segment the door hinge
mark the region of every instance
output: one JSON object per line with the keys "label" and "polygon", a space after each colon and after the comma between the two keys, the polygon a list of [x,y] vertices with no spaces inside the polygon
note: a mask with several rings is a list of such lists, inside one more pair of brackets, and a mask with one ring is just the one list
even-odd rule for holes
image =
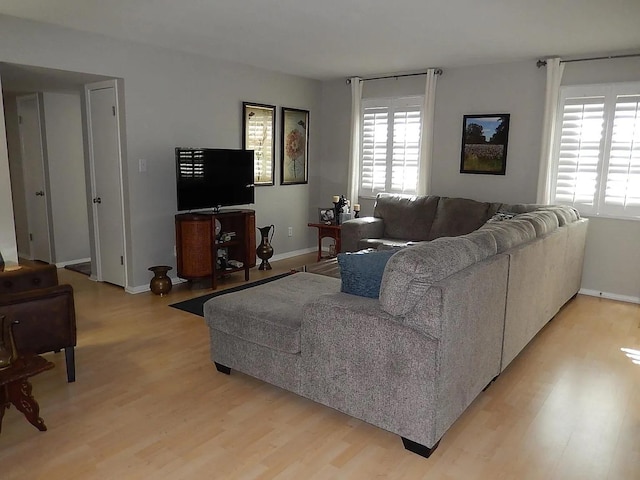
{"label": "door hinge", "polygon": [[31,233],[29,233],[29,240],[32,241],[33,241],[33,234]]}
{"label": "door hinge", "polygon": [[22,124],[23,120],[21,115],[19,115],[18,118],[18,123],[21,124]]}
{"label": "door hinge", "polygon": [[112,113],[114,117],[116,114],[116,110],[115,106],[112,106]]}
{"label": "door hinge", "polygon": [[123,260],[123,256],[120,256],[120,259],[121,265],[124,265]]}

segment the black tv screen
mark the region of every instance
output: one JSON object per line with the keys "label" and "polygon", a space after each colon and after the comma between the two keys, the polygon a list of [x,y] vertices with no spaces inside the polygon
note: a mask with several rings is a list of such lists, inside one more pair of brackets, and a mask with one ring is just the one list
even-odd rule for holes
{"label": "black tv screen", "polygon": [[250,204],[254,202],[254,155],[252,150],[217,149],[207,148],[183,148],[179,147],[175,149],[176,163],[177,193],[177,211],[182,211]]}

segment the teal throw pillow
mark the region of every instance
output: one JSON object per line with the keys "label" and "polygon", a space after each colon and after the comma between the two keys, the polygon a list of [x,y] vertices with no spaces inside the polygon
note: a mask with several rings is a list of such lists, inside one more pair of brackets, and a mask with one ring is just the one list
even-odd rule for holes
{"label": "teal throw pillow", "polygon": [[341,291],[349,294],[372,298],[378,298],[383,274],[387,262],[391,256],[397,252],[397,249],[379,251],[372,249],[369,249],[358,252],[338,254],[337,258],[340,267],[342,284]]}

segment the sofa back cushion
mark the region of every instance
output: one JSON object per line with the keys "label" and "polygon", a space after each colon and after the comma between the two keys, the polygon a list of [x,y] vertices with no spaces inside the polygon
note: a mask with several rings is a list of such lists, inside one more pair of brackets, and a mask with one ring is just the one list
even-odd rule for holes
{"label": "sofa back cushion", "polygon": [[455,273],[496,253],[496,244],[491,242],[474,241],[463,237],[443,238],[430,242],[420,244],[400,250],[391,257],[387,263],[382,280],[379,299],[382,310],[394,316],[401,316],[407,314],[420,302],[424,302],[428,289],[435,283]]}
{"label": "sofa back cushion", "polygon": [[436,210],[436,214],[427,239],[431,240],[442,237],[451,237],[463,235],[478,229],[497,211],[499,204],[495,204],[475,201],[470,199],[440,197]]}
{"label": "sofa back cushion", "polygon": [[478,231],[483,232],[490,232],[495,238],[497,245],[497,252],[501,253],[516,246],[530,241],[536,238],[536,232],[533,224],[525,219],[520,220],[518,216],[512,219],[499,222],[488,222]]}
{"label": "sofa back cushion", "polygon": [[538,237],[545,235],[557,229],[559,225],[558,218],[553,212],[549,211],[538,210],[527,213],[524,213],[517,216],[517,219],[529,221],[535,229],[536,235]]}
{"label": "sofa back cushion", "polygon": [[384,237],[394,239],[412,240],[416,241],[427,240],[436,212],[439,196],[409,196],[386,194],[378,194],[373,216],[384,219]]}

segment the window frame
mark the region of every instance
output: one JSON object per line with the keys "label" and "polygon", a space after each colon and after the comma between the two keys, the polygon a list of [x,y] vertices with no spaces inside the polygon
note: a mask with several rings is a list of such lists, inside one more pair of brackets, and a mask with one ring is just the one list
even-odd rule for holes
{"label": "window frame", "polygon": [[[361,125],[359,152],[359,194],[360,198],[375,199],[378,193],[387,193],[416,195],[419,188],[419,177],[422,170],[422,130],[424,126],[424,95],[407,95],[395,97],[375,97],[363,99],[361,105],[360,117]],[[418,148],[417,164],[416,187],[414,191],[401,191],[391,188],[392,184],[394,132],[395,125],[394,116],[395,112],[410,111],[418,111],[419,115]],[[365,134],[364,124],[365,114],[367,109],[387,109],[387,130],[386,153],[385,186],[382,190],[374,188],[364,188],[363,183]]]}
{"label": "window frame", "polygon": [[[551,165],[551,191],[550,202],[573,206],[578,209],[583,216],[622,219],[640,221],[640,206],[617,206],[605,203],[612,146],[616,108],[619,96],[640,96],[640,82],[624,82],[620,83],[573,85],[567,85],[560,88],[555,126],[556,132],[553,148],[553,155]],[[563,120],[567,99],[594,98],[603,97],[603,123],[598,154],[598,160],[596,168],[596,184],[592,205],[574,201],[570,203],[557,200],[557,194],[563,126]]]}

